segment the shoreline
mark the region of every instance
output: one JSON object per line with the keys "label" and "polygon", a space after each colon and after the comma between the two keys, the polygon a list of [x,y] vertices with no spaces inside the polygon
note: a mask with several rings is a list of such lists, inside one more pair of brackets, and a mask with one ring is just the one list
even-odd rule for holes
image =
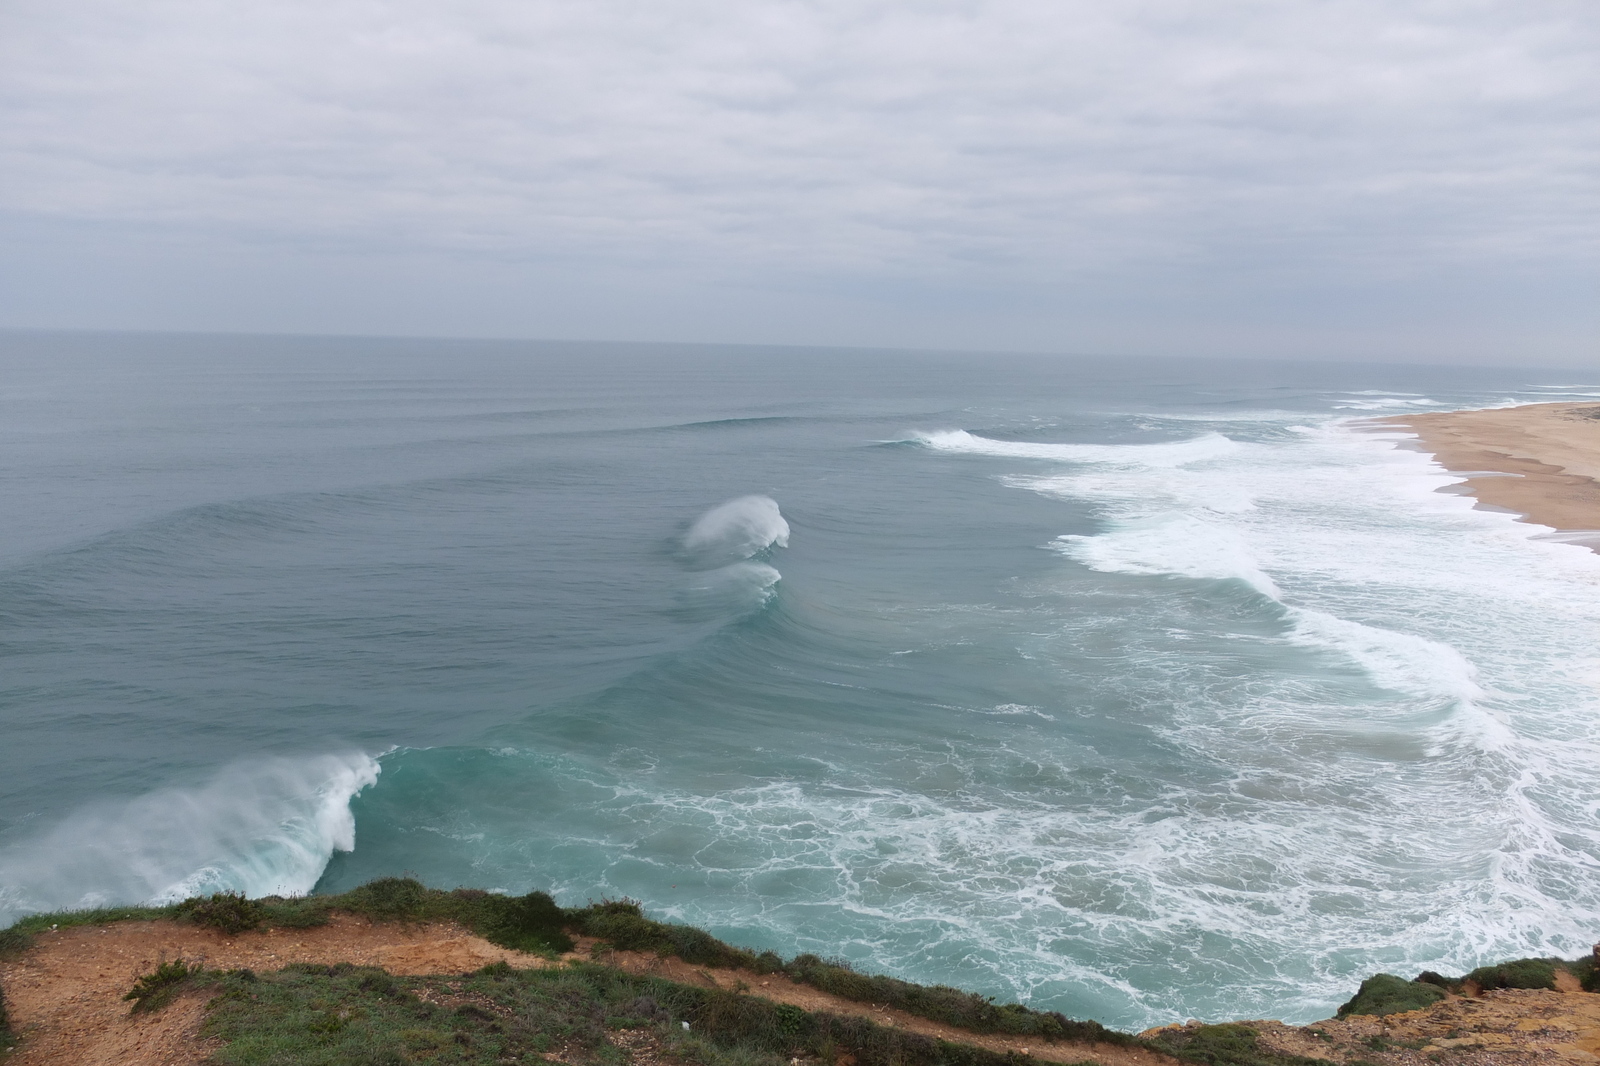
{"label": "shoreline", "polygon": [[1411,431],[1421,445],[1446,471],[1463,476],[1462,486],[1482,507],[1515,513],[1520,521],[1556,529],[1558,539],[1580,543],[1600,553],[1600,402],[1559,402],[1522,405],[1514,407],[1410,414],[1366,420],[1373,427],[1401,427]]}

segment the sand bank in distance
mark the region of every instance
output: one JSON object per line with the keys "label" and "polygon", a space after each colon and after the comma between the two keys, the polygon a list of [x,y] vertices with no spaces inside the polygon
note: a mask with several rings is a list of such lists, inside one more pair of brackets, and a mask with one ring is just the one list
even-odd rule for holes
{"label": "sand bank in distance", "polygon": [[1510,408],[1413,414],[1373,420],[1375,424],[1404,426],[1416,433],[1422,444],[1448,471],[1463,474],[1465,487],[1484,505],[1518,513],[1527,521],[1571,533],[1594,533],[1594,538],[1572,537],[1600,551],[1600,405],[1588,401],[1523,405]]}

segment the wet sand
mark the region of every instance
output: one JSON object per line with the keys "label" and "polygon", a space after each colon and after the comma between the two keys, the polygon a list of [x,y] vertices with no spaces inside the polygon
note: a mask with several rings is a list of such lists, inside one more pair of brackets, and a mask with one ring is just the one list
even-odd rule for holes
{"label": "wet sand", "polygon": [[1374,425],[1403,426],[1415,432],[1420,442],[1447,470],[1464,475],[1464,486],[1483,505],[1517,513],[1524,521],[1552,527],[1600,551],[1600,403],[1571,402],[1526,405],[1512,408],[1412,414],[1373,420]]}

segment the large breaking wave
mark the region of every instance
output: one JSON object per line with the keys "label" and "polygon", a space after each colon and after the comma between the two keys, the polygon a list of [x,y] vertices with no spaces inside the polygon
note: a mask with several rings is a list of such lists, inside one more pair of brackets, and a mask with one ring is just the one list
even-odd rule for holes
{"label": "large breaking wave", "polygon": [[349,801],[378,778],[379,762],[363,753],[294,759],[272,758],[233,764],[194,789],[161,789],[122,803],[99,803],[83,808],[40,835],[0,850],[0,927],[26,913],[136,903],[166,903],[220,891],[237,891],[249,896],[305,894],[311,890],[333,853],[355,847],[355,827]]}

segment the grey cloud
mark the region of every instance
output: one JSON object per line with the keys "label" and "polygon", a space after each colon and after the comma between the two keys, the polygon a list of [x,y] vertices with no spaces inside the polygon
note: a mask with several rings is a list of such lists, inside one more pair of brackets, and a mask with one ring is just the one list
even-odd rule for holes
{"label": "grey cloud", "polygon": [[1591,269],[1600,240],[1600,18],[1581,2],[1213,2],[789,2],[470,0],[328,0],[241,6],[213,0],[12,0],[0,16],[0,208],[18,217],[159,227],[213,241],[284,244],[322,255],[414,255],[692,273],[785,285],[930,286],[942,291],[1011,283],[1026,289],[1150,272],[1207,286],[1219,271],[1266,297],[1288,283],[1323,288],[1425,279],[1447,272]]}

